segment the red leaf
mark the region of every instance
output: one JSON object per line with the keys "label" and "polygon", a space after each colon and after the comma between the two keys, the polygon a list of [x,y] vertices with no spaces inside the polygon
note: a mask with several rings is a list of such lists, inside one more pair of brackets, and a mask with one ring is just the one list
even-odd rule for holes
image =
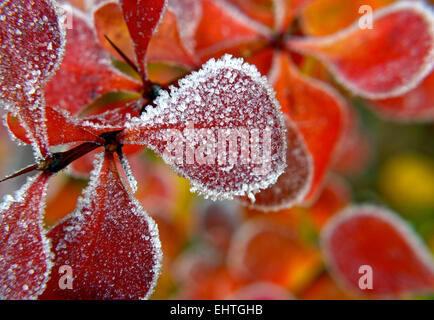
{"label": "red leaf", "polygon": [[112,109],[109,109],[103,112],[81,118],[72,119],[75,124],[96,135],[102,134],[103,132],[123,130],[130,119],[139,115],[141,111],[143,104],[143,100],[129,100],[125,101],[121,101],[118,106]]}
{"label": "red leaf", "polygon": [[140,91],[142,85],[117,71],[112,66],[109,56],[97,41],[91,24],[88,18],[77,10],[70,7],[64,7],[73,24],[71,29],[67,29],[66,38],[67,42],[65,55],[62,63],[59,69],[45,88],[45,95],[48,106],[56,106],[68,111],[73,115],[80,113],[86,106],[105,93],[113,91],[131,91],[136,92]]}
{"label": "red leaf", "polygon": [[[47,127],[46,127],[48,139],[47,144],[49,146],[79,142],[102,142],[98,136],[88,131],[83,127],[74,123],[72,118],[67,116],[62,111],[48,107],[46,109]],[[25,129],[22,122],[10,113],[7,113],[7,124],[10,131],[16,138],[25,143],[30,144],[31,142],[27,134],[29,129]]]}
{"label": "red leaf", "polygon": [[93,13],[93,17],[96,34],[102,46],[113,56],[122,62],[123,59],[114,48],[106,39],[106,35],[131,61],[136,62],[136,61],[132,40],[128,30],[128,27],[123,17],[122,11],[117,1],[105,1],[96,7]]}
{"label": "red leaf", "polygon": [[72,163],[67,167],[67,171],[69,175],[75,178],[82,179],[88,179],[94,167],[95,156],[100,153],[100,150],[95,150],[81,157]]}
{"label": "red leaf", "polygon": [[222,0],[217,2],[210,0],[202,0],[202,18],[197,29],[196,38],[195,36],[197,54],[201,57],[208,57],[224,49],[240,45],[247,42],[256,41],[262,39],[269,39],[271,31],[268,28],[246,17],[233,6]]}
{"label": "red leaf", "polygon": [[396,121],[410,122],[415,121],[434,121],[434,72],[431,72],[418,87],[399,97],[373,101],[369,102],[373,110],[386,118],[389,118]]}
{"label": "red leaf", "polygon": [[373,21],[373,30],[359,28],[358,21],[350,27],[340,32],[330,36],[300,40],[289,40],[289,48],[308,54],[312,54],[324,62],[341,83],[356,94],[372,99],[380,99],[394,97],[404,94],[413,89],[428,75],[434,63],[434,35],[432,31],[434,27],[434,14],[431,9],[422,3],[416,2],[400,2],[375,11]]}
{"label": "red leaf", "polygon": [[[78,118],[72,117],[65,111],[54,108],[48,107],[46,109],[48,144],[50,146],[81,142],[87,142],[104,143],[104,141],[98,136],[104,132],[121,130],[125,128],[125,124],[132,118],[140,114],[141,104],[139,101],[127,101],[120,106],[114,109],[105,111],[105,112],[83,118]],[[26,134],[26,131],[17,118],[10,113],[8,113],[6,120],[9,129],[16,138],[25,143],[31,143]]]}
{"label": "red leaf", "polygon": [[287,166],[283,174],[278,178],[277,182],[270,187],[256,194],[254,203],[247,198],[240,199],[252,208],[257,210],[268,211],[278,211],[284,209],[288,209],[303,201],[310,190],[314,171],[313,166],[312,158],[301,135],[289,118],[286,118],[286,131],[287,143],[286,160]]}
{"label": "red leaf", "polygon": [[19,0],[15,1],[3,1],[1,9],[0,40],[0,53],[1,57],[0,64],[0,94],[2,102],[10,112],[20,113],[20,118],[23,122],[37,151],[39,156],[44,156],[49,152],[46,139],[44,110],[45,104],[41,91],[45,83],[57,68],[62,56],[64,44],[61,22],[58,18],[55,6],[51,0],[30,1]]}
{"label": "red leaf", "polygon": [[0,37],[1,41],[0,79],[1,83],[0,91],[2,96],[11,111],[15,111],[30,102],[39,89],[43,87],[44,83],[56,69],[62,54],[64,42],[61,31],[61,27],[54,4],[50,0],[32,1],[17,0],[15,1],[3,1],[1,11]]}
{"label": "red leaf", "polygon": [[[96,167],[91,177],[91,181],[75,211],[49,232],[49,236],[52,240],[55,257],[55,266],[46,290],[41,298],[74,299],[132,299],[147,298],[152,292],[160,271],[161,251],[157,227],[152,219],[146,214],[141,206],[127,190],[120,177],[112,154],[98,155]],[[72,269],[74,279],[73,284],[73,289],[60,290],[59,285],[60,276],[58,270],[63,265],[69,265]]]}
{"label": "red leaf", "polygon": [[153,33],[159,23],[164,10],[166,1],[164,0],[120,0],[120,5],[122,9],[124,18],[129,30],[129,32],[133,41],[133,46],[135,51],[139,69],[144,80],[147,80],[146,62],[145,59],[149,43]]}
{"label": "red leaf", "polygon": [[26,183],[14,197],[9,196],[1,205],[0,218],[0,295],[0,299],[36,299],[41,293],[45,287],[51,267],[50,256],[50,245],[45,236],[42,220],[47,182],[50,175],[42,173],[30,179]]}
{"label": "red leaf", "polygon": [[[265,77],[261,77],[255,67],[243,63],[242,59],[233,59],[228,55],[219,60],[211,60],[199,71],[193,73],[180,81],[178,89],[172,88],[171,95],[164,91],[160,91],[160,96],[154,103],[159,107],[148,106],[141,118],[133,119],[120,138],[121,143],[146,145],[163,156],[164,160],[173,166],[175,170],[192,182],[192,190],[213,198],[231,198],[236,195],[251,195],[275,182],[284,169],[286,146],[284,131],[284,120],[274,94]],[[231,148],[228,157],[227,144],[233,139]],[[242,142],[238,148],[238,139]]]}
{"label": "red leaf", "polygon": [[190,54],[194,54],[195,44],[194,38],[197,28],[202,16],[202,5],[201,1],[193,0],[168,0],[168,8],[174,13],[176,18],[181,39],[185,47]]}
{"label": "red leaf", "polygon": [[272,70],[269,77],[276,91],[276,96],[282,106],[282,110],[292,119],[303,136],[314,161],[314,175],[312,187],[307,197],[306,201],[312,200],[318,193],[322,185],[325,173],[326,173],[339,143],[344,125],[347,117],[344,102],[340,95],[330,87],[313,79],[302,76],[284,53],[275,54]]}
{"label": "red leaf", "polygon": [[[360,294],[369,294],[382,297],[397,297],[434,290],[434,265],[429,251],[403,221],[387,210],[373,206],[366,205],[350,207],[346,209],[330,221],[322,233],[322,245],[329,265],[342,284],[354,292]],[[366,271],[360,273],[359,268],[364,265],[371,266],[373,276],[372,289],[360,290],[359,283],[360,279]]]}
{"label": "red leaf", "polygon": [[254,54],[245,61],[249,63],[250,64],[252,64],[256,66],[261,74],[266,75],[268,74],[272,65],[274,50],[273,48],[265,48]]}
{"label": "red leaf", "polygon": [[167,9],[164,14],[162,20],[154,34],[149,44],[148,52],[146,57],[148,62],[160,62],[172,64],[184,65],[193,68],[198,64],[190,53],[189,53],[181,40],[176,17],[174,13],[169,9]]}

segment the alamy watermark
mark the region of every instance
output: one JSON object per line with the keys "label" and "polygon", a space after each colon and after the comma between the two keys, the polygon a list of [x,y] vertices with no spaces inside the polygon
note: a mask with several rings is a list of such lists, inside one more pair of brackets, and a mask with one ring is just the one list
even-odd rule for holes
{"label": "alamy watermark", "polygon": [[369,265],[363,265],[359,267],[358,273],[363,275],[359,278],[359,280],[358,285],[361,290],[372,290],[373,288],[373,270],[371,266]]}
{"label": "alamy watermark", "polygon": [[361,14],[363,14],[363,16],[359,18],[358,24],[360,29],[364,30],[367,29],[373,29],[373,8],[369,5],[362,5],[361,7],[360,5],[359,12]]}
{"label": "alamy watermark", "polygon": [[73,288],[73,270],[71,266],[67,265],[62,265],[59,269],[58,271],[61,276],[59,279],[58,284],[59,288],[63,290],[67,289],[72,290]]}
{"label": "alamy watermark", "polygon": [[237,128],[232,129],[228,128],[195,128],[194,123],[188,123],[186,128],[182,131],[175,129],[167,129],[162,131],[163,139],[166,143],[165,149],[162,155],[168,160],[177,165],[206,165],[224,167],[229,171],[235,165],[251,165],[253,169],[252,175],[265,175],[269,174],[271,170],[272,152],[272,128],[259,129]]}
{"label": "alamy watermark", "polygon": [[65,11],[65,14],[64,25],[67,30],[72,30],[73,28],[73,13],[70,11]]}

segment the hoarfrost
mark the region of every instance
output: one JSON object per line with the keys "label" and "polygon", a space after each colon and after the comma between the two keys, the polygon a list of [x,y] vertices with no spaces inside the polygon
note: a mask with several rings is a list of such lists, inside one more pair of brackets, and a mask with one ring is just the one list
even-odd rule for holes
{"label": "hoarfrost", "polygon": [[7,196],[1,205],[0,218],[0,229],[5,231],[0,233],[1,244],[0,249],[0,299],[36,299],[44,290],[52,264],[50,260],[50,243],[45,236],[42,219],[42,215],[44,211],[48,175],[42,173],[34,177],[28,178],[27,183],[13,196]]}
{"label": "hoarfrost", "polygon": [[57,277],[54,273],[48,283],[46,292],[47,296],[52,296],[77,299],[129,299],[148,298],[152,292],[160,272],[162,255],[157,226],[125,186],[118,173],[114,159],[111,153],[97,155],[89,186],[85,189],[75,211],[50,230],[49,237],[53,239],[53,245],[56,254],[55,265],[60,266],[68,263],[74,270],[74,290],[59,290]]}
{"label": "hoarfrost", "polygon": [[219,60],[210,59],[200,71],[193,73],[179,81],[179,88],[171,87],[171,93],[162,90],[159,97],[155,100],[156,108],[149,106],[140,118],[134,118],[128,123],[121,139],[121,143],[146,145],[160,154],[166,162],[172,165],[176,172],[190,180],[192,184],[192,190],[212,199],[230,199],[237,195],[243,196],[266,188],[276,182],[286,165],[285,158],[286,149],[285,126],[280,107],[266,78],[261,76],[255,67],[227,55]]}
{"label": "hoarfrost", "polygon": [[[0,24],[0,36],[2,40],[0,46],[0,104],[15,114],[19,114],[32,141],[38,156],[42,156],[48,152],[44,113],[45,103],[42,92],[44,85],[58,67],[62,57],[65,43],[65,36],[62,24],[64,18],[60,13],[54,2],[47,0],[40,1],[18,0],[14,1],[4,0],[0,9],[0,15],[5,16],[5,22]],[[47,54],[47,48],[51,48],[51,54]],[[30,115],[34,112],[38,112],[36,117]],[[43,12],[45,19],[41,17]]]}

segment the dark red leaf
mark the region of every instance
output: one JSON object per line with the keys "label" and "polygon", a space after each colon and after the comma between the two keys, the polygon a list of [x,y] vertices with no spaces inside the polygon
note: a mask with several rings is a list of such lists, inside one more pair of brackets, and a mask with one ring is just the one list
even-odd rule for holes
{"label": "dark red leaf", "polygon": [[[120,139],[123,144],[133,144],[146,145],[162,155],[164,160],[173,166],[175,170],[192,182],[193,190],[213,198],[230,198],[236,195],[251,195],[275,182],[285,168],[286,149],[285,128],[283,115],[266,78],[261,76],[256,68],[245,63],[240,59],[234,59],[226,55],[220,61],[211,60],[199,71],[193,73],[180,81],[178,89],[172,88],[171,95],[162,90],[155,104],[159,107],[148,106],[141,118],[134,119],[127,127]],[[233,139],[232,146],[227,153],[229,141]]]}
{"label": "dark red leaf", "polygon": [[182,65],[193,68],[197,65],[197,61],[193,57],[184,45],[180,36],[179,28],[175,14],[168,8],[165,12],[162,19],[149,44],[148,52],[146,57],[148,62],[159,62],[171,64]]}
{"label": "dark red leaf", "polygon": [[146,61],[145,56],[146,58],[147,49],[154,31],[159,23],[165,7],[166,1],[164,0],[120,0],[120,5],[122,9],[123,15],[133,42],[133,46],[135,51],[139,69],[144,79],[147,80]]}
{"label": "dark red leaf", "polygon": [[202,18],[198,26],[195,38],[197,54],[201,57],[208,57],[225,49],[241,45],[247,42],[252,42],[263,39],[269,39],[271,32],[268,28],[242,14],[236,7],[224,1],[202,0]]}
{"label": "dark red leaf", "polygon": [[8,196],[1,205],[0,218],[0,299],[35,299],[41,294],[45,287],[51,267],[50,256],[50,245],[45,236],[42,220],[47,182],[49,175],[42,173],[30,179],[17,193],[14,197]]}
{"label": "dark red leaf", "polygon": [[70,7],[64,7],[72,22],[72,28],[66,29],[66,38],[67,42],[65,54],[63,61],[59,69],[45,88],[45,96],[48,105],[66,110],[73,115],[80,113],[86,106],[105,93],[113,91],[128,91],[139,92],[142,86],[141,84],[117,71],[112,67],[109,55],[99,43],[95,36],[92,26],[88,18],[77,10]]}
{"label": "dark red leaf", "polygon": [[286,120],[286,131],[287,143],[286,160],[287,166],[283,174],[278,178],[277,182],[267,189],[261,191],[255,195],[255,202],[245,197],[240,200],[256,210],[269,211],[276,211],[284,209],[288,209],[299,203],[303,202],[311,187],[314,171],[312,158],[301,135],[298,130],[288,117]]}
{"label": "dark red leaf", "polygon": [[[65,111],[54,108],[48,107],[46,109],[48,143],[49,146],[81,142],[88,142],[105,143],[98,135],[108,131],[116,131],[124,129],[127,122],[132,118],[140,114],[141,104],[139,101],[128,101],[118,107],[95,115],[91,115],[83,118],[72,117]],[[9,130],[16,138],[25,143],[30,143],[30,139],[27,136],[26,131],[18,119],[9,112],[6,119]]]}
{"label": "dark red leaf", "polygon": [[[153,221],[129,192],[120,177],[112,154],[107,153],[98,155],[98,159],[88,187],[84,192],[76,210],[52,229],[48,235],[52,239],[55,256],[55,263],[51,278],[41,299],[131,299],[148,298],[154,287],[160,271],[161,251],[157,227]],[[68,265],[72,268],[73,276],[73,289],[67,289],[63,290],[59,288],[59,268],[64,265]]]}
{"label": "dark red leaf", "polygon": [[282,106],[282,110],[292,119],[301,133],[313,158],[314,164],[314,176],[311,189],[305,201],[313,200],[318,194],[322,185],[324,177],[330,165],[340,141],[347,118],[346,106],[342,97],[335,91],[324,83],[315,80],[302,75],[290,61],[287,55],[283,53],[280,53],[275,56],[272,70],[270,74],[270,80],[273,84],[277,94],[276,96]]}
{"label": "dark red leaf", "polygon": [[0,27],[0,84],[0,94],[2,103],[7,109],[15,114],[20,113],[19,117],[28,132],[29,136],[35,147],[38,156],[44,157],[48,152],[45,125],[45,102],[41,91],[45,83],[58,67],[63,53],[64,41],[62,21],[58,17],[57,9],[51,0],[42,0],[38,1],[30,0],[4,0],[1,5],[0,18],[1,22]]}
{"label": "dark red leaf", "polygon": [[176,18],[179,31],[180,37],[183,43],[187,50],[190,54],[194,54],[195,45],[195,41],[194,39],[196,31],[202,16],[202,5],[201,1],[193,0],[168,0],[168,8],[174,13]]}

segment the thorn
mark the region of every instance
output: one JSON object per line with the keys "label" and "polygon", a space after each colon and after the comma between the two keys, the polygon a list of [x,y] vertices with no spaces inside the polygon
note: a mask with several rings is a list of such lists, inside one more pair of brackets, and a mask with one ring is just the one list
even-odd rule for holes
{"label": "thorn", "polygon": [[21,170],[10,175],[0,180],[0,183],[14,178],[30,172],[41,169],[39,164],[34,164],[22,169]]}
{"label": "thorn", "polygon": [[141,73],[138,68],[132,60],[118,47],[110,40],[107,35],[104,35],[105,38],[109,43],[124,60],[131,68],[139,74],[141,74]]}

